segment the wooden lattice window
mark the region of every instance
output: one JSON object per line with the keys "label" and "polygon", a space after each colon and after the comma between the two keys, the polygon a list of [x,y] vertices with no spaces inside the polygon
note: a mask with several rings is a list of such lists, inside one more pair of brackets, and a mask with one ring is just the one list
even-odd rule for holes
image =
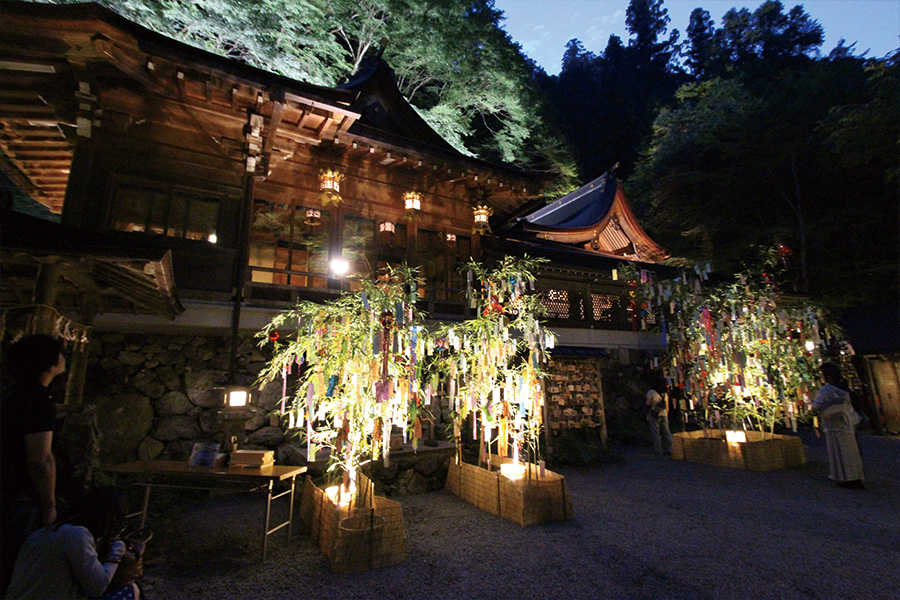
{"label": "wooden lattice window", "polygon": [[216,235],[221,197],[201,191],[158,182],[149,182],[123,177],[116,180],[110,211],[110,227],[115,230],[158,235],[216,243]]}
{"label": "wooden lattice window", "polygon": [[565,290],[548,289],[542,291],[543,304],[547,312],[547,317],[553,319],[570,319],[572,315],[569,292]]}
{"label": "wooden lattice window", "polygon": [[620,306],[620,298],[616,295],[591,293],[591,301],[592,317],[594,321],[609,322],[613,321],[613,311]]}

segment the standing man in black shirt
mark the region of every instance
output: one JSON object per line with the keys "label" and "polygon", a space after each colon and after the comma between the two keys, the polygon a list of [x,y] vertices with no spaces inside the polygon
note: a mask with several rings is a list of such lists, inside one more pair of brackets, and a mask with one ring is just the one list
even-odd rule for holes
{"label": "standing man in black shirt", "polygon": [[0,594],[4,595],[10,580],[15,559],[27,535],[36,529],[53,522],[56,517],[56,465],[52,450],[52,443],[56,417],[56,406],[48,388],[53,379],[65,371],[62,340],[48,335],[39,334],[25,337],[10,345],[4,372],[16,382],[3,390],[0,406],[0,525],[2,532],[0,539]]}

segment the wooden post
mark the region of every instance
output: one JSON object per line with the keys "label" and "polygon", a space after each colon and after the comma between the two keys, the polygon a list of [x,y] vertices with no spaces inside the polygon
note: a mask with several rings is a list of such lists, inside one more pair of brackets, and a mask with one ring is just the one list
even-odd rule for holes
{"label": "wooden post", "polygon": [[99,298],[93,294],[88,294],[83,301],[80,312],[80,317],[85,328],[83,335],[85,339],[80,339],[75,341],[68,371],[68,376],[65,394],[65,400],[66,404],[79,410],[83,404],[83,396],[90,349],[91,335],[91,327],[95,318],[99,312]]}
{"label": "wooden post", "polygon": [[35,282],[33,297],[33,303],[37,306],[34,317],[32,333],[53,335],[56,316],[55,306],[58,300],[61,278],[59,264],[59,257],[54,256],[39,259],[39,267]]}
{"label": "wooden post", "polygon": [[600,361],[598,358],[595,362],[595,367],[597,371],[597,375],[599,399],[599,404],[603,416],[601,424],[601,440],[603,449],[607,449],[608,445],[608,434],[606,420],[605,399],[602,384],[602,374],[600,370]]}

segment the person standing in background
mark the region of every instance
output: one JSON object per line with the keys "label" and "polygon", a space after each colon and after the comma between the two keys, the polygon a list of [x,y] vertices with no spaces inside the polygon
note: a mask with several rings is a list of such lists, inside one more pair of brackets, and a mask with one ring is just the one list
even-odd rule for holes
{"label": "person standing in background", "polygon": [[859,415],[853,410],[850,394],[844,387],[839,367],[832,363],[823,363],[819,369],[825,383],[819,390],[811,405],[819,414],[819,419],[826,438],[826,445],[830,472],[829,476],[838,486],[860,489],[864,489],[864,479],[863,464],[855,434],[855,429],[860,420]]}
{"label": "person standing in background", "polygon": [[650,389],[646,395],[647,417],[649,424],[655,452],[658,454],[671,454],[672,448],[673,440],[668,421],[668,395],[662,396],[654,389]]}
{"label": "person standing in background", "polygon": [[52,449],[53,435],[56,419],[56,406],[48,388],[53,379],[65,371],[66,365],[62,340],[48,335],[39,334],[25,337],[13,343],[8,350],[4,374],[14,380],[13,384],[3,390],[0,402],[0,525],[2,532],[0,539],[0,596],[5,596],[17,554],[28,535],[40,527],[48,525],[56,519],[56,464]]}

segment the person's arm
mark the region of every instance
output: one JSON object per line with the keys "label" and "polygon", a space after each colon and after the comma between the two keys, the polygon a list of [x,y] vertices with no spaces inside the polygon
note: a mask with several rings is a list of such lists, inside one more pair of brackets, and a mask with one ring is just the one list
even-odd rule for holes
{"label": "person's arm", "polygon": [[56,517],[55,485],[56,481],[56,465],[52,450],[53,431],[44,431],[31,434],[25,436],[26,460],[29,475],[41,506],[41,516],[44,526],[52,523]]}
{"label": "person's arm", "polygon": [[85,527],[72,527],[71,531],[66,540],[65,555],[70,568],[82,591],[91,597],[101,596],[105,591],[113,577],[125,552],[125,544],[120,540],[113,542],[108,555],[102,559],[98,556],[95,539],[91,533]]}

